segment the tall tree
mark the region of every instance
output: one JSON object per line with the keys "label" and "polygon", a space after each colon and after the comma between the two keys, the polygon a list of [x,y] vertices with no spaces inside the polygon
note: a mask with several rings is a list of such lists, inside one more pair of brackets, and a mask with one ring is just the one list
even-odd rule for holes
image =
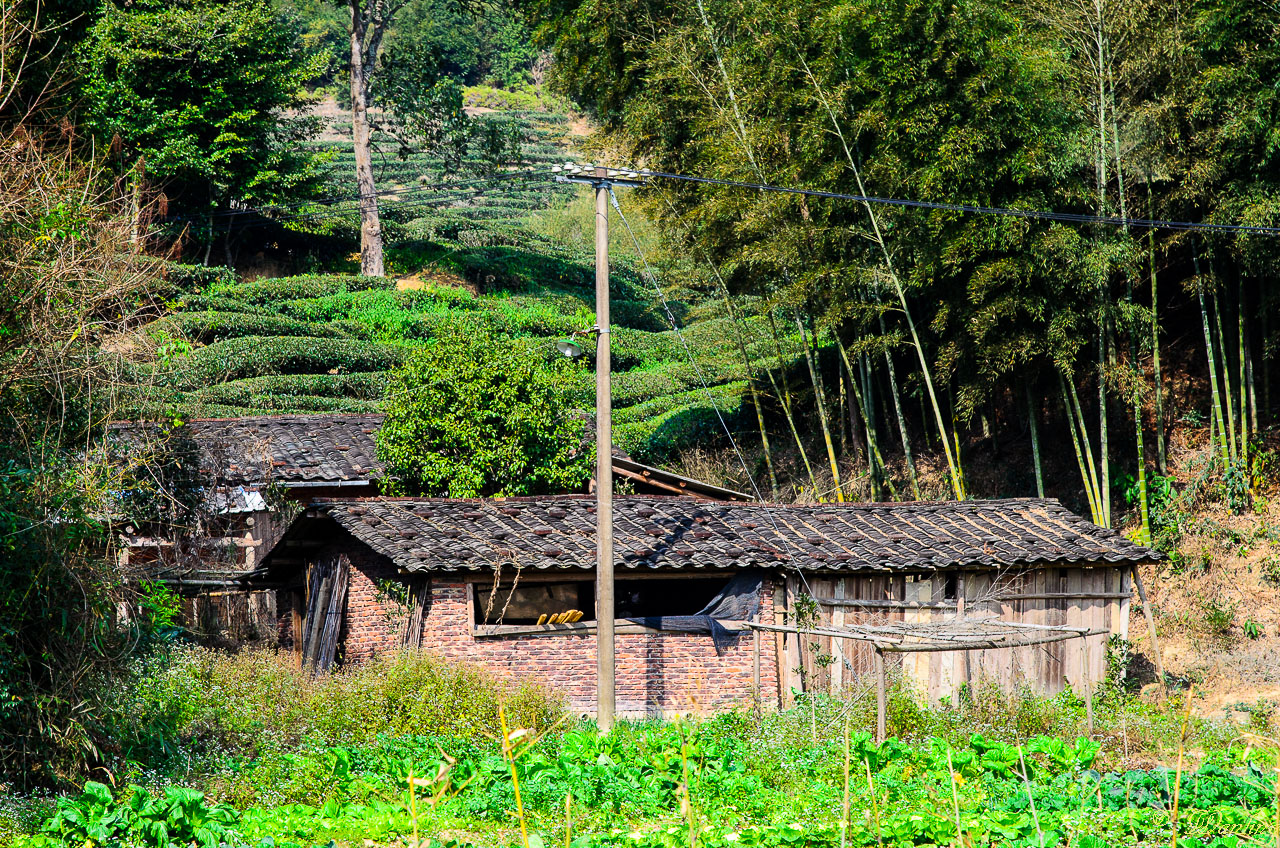
{"label": "tall tree", "polygon": [[346,0],[351,15],[350,28],[349,76],[355,165],[361,228],[361,274],[378,277],[384,275],[383,240],[372,157],[372,130],[369,113],[376,66],[383,41],[397,14],[408,4],[410,0]]}
{"label": "tall tree", "polygon": [[300,109],[302,85],[312,73],[314,61],[305,51],[295,24],[255,0],[138,0],[106,4],[81,51],[81,85],[85,127],[106,147],[117,144],[126,171],[141,169],[167,195],[171,209],[189,216],[227,208],[234,202],[257,204],[296,199],[321,185],[318,160],[299,145],[315,128],[314,121],[285,116]]}

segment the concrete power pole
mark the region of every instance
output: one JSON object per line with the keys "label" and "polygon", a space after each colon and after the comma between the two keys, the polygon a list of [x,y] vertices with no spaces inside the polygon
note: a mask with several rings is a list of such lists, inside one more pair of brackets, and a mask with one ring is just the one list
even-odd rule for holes
{"label": "concrete power pole", "polygon": [[[609,733],[614,723],[616,702],[615,689],[615,593],[614,589],[611,397],[610,301],[609,294],[609,207],[613,186],[636,187],[644,185],[642,172],[608,169],[604,167],[583,166],[571,164],[556,166],[556,181],[591,185],[595,191],[596,213],[595,221],[596,371],[596,438],[597,456],[596,479],[597,514],[596,592],[597,660],[597,723],[601,733]],[[568,338],[560,349],[568,355],[577,355],[581,353],[576,343]]]}
{"label": "concrete power pole", "polygon": [[596,343],[596,434],[597,462],[596,475],[597,521],[596,618],[597,626],[597,721],[600,732],[607,733],[613,727],[615,708],[615,595],[614,591],[611,405],[611,370],[609,272],[609,194],[611,189],[605,167],[596,167],[594,173],[596,209],[595,226],[595,249],[596,263],[595,286],[597,334]]}

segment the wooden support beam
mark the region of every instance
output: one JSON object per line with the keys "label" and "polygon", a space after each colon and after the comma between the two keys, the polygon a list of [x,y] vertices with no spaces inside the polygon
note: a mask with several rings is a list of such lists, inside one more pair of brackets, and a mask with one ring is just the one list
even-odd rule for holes
{"label": "wooden support beam", "polygon": [[1153,661],[1157,674],[1162,698],[1167,696],[1165,677],[1157,636],[1156,627],[1152,610],[1138,567],[1134,566],[1131,571],[1135,586],[1138,592],[1152,645]]}
{"label": "wooden support beam", "polygon": [[993,596],[991,600],[1001,601],[1012,600],[1053,600],[1062,599],[1085,600],[1105,600],[1128,599],[1132,597],[1131,593],[1043,593],[1021,594],[1002,594]]}
{"label": "wooden support beam", "polygon": [[884,655],[882,649],[878,645],[875,649],[874,657],[877,691],[877,714],[876,737],[877,743],[881,743],[885,740],[887,732],[887,684]]}

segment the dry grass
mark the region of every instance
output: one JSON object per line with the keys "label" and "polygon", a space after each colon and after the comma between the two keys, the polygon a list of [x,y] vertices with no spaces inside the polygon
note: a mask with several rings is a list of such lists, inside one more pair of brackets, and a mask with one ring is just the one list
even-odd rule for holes
{"label": "dry grass", "polygon": [[500,738],[500,709],[514,725],[539,730],[553,725],[565,714],[562,697],[534,683],[507,683],[474,666],[416,652],[366,662],[314,680],[294,667],[292,655],[259,650],[231,654],[205,649],[177,650],[143,675],[130,697],[135,700],[139,742],[148,728],[169,733],[187,748],[251,755],[265,747],[293,747],[301,745],[356,745],[374,742],[378,736],[447,735],[469,739]]}

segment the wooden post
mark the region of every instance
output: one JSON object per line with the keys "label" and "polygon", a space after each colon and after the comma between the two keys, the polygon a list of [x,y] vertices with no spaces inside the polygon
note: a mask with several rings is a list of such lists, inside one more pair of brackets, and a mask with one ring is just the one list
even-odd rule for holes
{"label": "wooden post", "polygon": [[762,712],[761,671],[761,653],[762,631],[757,629],[753,634],[753,698],[754,710],[758,719]]}
{"label": "wooden post", "polygon": [[[785,642],[786,634],[782,632],[775,632],[774,638],[777,690],[777,706],[779,710],[787,708],[786,659],[786,646]],[[773,591],[773,604],[774,618],[773,625],[778,626],[785,626],[787,616],[787,596],[784,579],[784,583],[775,583]]]}
{"label": "wooden post", "polygon": [[887,730],[886,714],[887,710],[887,688],[885,664],[883,652],[880,647],[876,645],[874,657],[877,691],[877,714],[876,739],[878,743],[885,741]]}
{"label": "wooden post", "polygon": [[1090,735],[1094,734],[1094,719],[1093,686],[1091,676],[1090,652],[1088,642],[1088,635],[1082,635],[1082,682],[1084,689],[1087,719],[1087,724]]}
{"label": "wooden post", "polygon": [[[963,651],[959,657],[960,673],[960,682],[955,686],[954,699],[956,706],[960,705],[961,687],[970,681],[970,651]],[[964,572],[960,572],[957,576],[957,620],[964,620],[966,616],[966,584]]]}
{"label": "wooden post", "polygon": [[597,336],[596,354],[597,542],[596,614],[597,626],[597,722],[600,732],[607,733],[613,726],[615,707],[614,571],[612,527],[612,443],[611,428],[610,335],[608,200],[610,191],[605,167],[595,169],[596,214],[595,239],[596,262],[595,281]]}
{"label": "wooden post", "polygon": [[1157,633],[1154,618],[1142,578],[1138,567],[1134,566],[1131,571],[1135,587],[1137,588],[1147,626],[1152,648],[1153,661],[1157,674],[1162,699],[1167,694],[1164,671],[1157,638]]}

